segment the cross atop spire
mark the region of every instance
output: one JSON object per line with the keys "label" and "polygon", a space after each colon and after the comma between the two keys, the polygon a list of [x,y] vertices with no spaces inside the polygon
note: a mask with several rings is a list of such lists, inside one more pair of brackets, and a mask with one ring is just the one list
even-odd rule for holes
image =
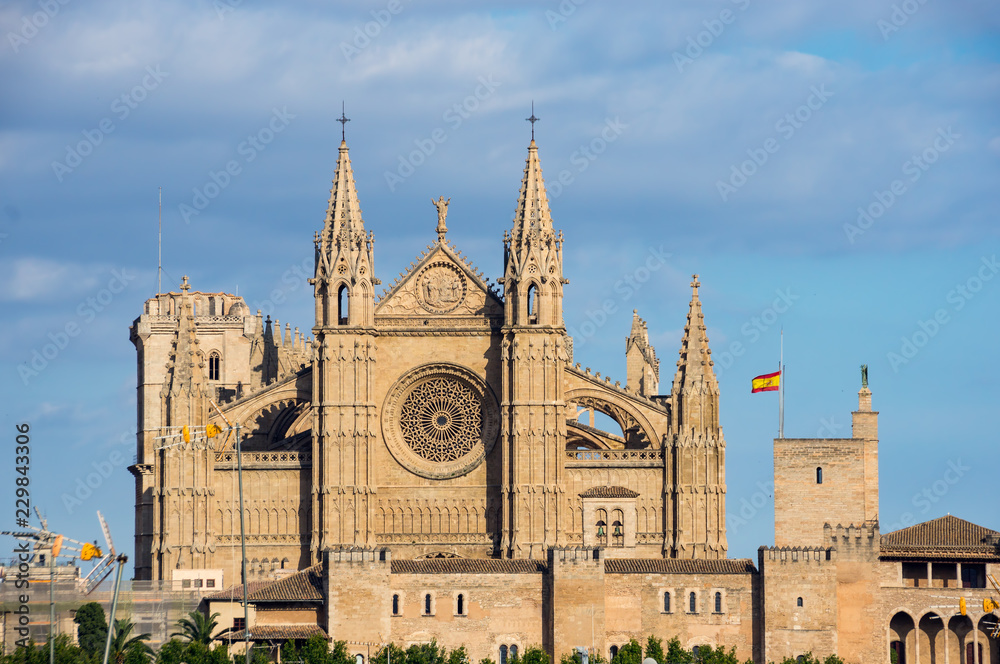
{"label": "cross atop spire", "polygon": [[336,121],[342,123],[342,141],[346,140],[346,124],[351,119],[346,117],[345,108],[345,103],[346,102],[342,101],[342,113],[341,117],[336,119]]}
{"label": "cross atop spire", "polygon": [[187,275],[184,275],[181,282],[180,289],[186,293],[190,288],[189,281]]}
{"label": "cross atop spire", "polygon": [[531,140],[534,141],[534,124],[541,119],[536,117],[534,113],[533,106],[533,99],[531,105],[531,116],[525,120],[531,123]]}
{"label": "cross atop spire", "polygon": [[697,273],[692,276],[692,283],[690,284],[694,291],[694,297],[697,297],[697,288],[701,286]]}

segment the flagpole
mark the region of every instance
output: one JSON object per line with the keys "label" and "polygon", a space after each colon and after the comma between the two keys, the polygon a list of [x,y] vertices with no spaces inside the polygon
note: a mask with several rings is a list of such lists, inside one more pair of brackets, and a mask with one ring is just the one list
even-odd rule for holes
{"label": "flagpole", "polygon": [[779,368],[779,438],[784,438],[783,432],[784,410],[784,393],[785,379],[783,363],[783,327],[780,333]]}

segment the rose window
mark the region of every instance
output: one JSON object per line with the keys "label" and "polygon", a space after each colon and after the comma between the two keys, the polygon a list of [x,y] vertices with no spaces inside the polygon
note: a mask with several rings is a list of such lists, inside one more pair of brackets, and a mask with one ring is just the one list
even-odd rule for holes
{"label": "rose window", "polygon": [[394,456],[405,466],[424,477],[443,478],[461,475],[479,465],[495,442],[499,428],[499,412],[492,392],[479,376],[463,367],[439,364],[419,367],[400,379],[388,395],[382,416],[387,445]]}
{"label": "rose window", "polygon": [[401,410],[400,424],[402,435],[408,447],[421,457],[431,461],[454,461],[469,453],[480,439],[482,426],[481,404],[476,394],[468,387],[457,380],[441,377],[428,380],[412,390],[403,403]]}

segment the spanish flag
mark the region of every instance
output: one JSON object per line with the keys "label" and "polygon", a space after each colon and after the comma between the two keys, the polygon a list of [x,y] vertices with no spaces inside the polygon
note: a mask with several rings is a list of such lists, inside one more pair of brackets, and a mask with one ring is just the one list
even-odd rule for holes
{"label": "spanish flag", "polygon": [[779,391],[781,371],[757,376],[752,379],[752,393],[767,391]]}

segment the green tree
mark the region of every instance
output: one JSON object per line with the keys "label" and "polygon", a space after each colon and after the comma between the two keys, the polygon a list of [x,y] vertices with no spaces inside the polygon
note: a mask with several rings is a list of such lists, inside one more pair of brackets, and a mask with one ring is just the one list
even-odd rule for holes
{"label": "green tree", "polygon": [[642,653],[642,647],[636,639],[632,639],[629,643],[621,647],[618,652],[612,660],[610,664],[640,664],[643,658]]}
{"label": "green tree", "polygon": [[148,633],[131,636],[135,626],[131,621],[123,619],[115,621],[115,627],[110,645],[109,660],[119,664],[137,664],[148,661],[154,653],[146,643],[152,636]]}
{"label": "green tree", "polygon": [[[332,651],[330,651],[328,660],[329,664],[354,664],[355,659],[350,653],[347,647],[346,642],[342,640],[338,640],[333,643]],[[403,659],[398,659],[399,664],[403,664]]]}
{"label": "green tree", "polygon": [[410,646],[405,652],[405,664],[445,664],[445,658],[446,652],[434,640],[428,644],[415,644]]}
{"label": "green tree", "polygon": [[551,664],[547,653],[539,647],[534,645],[528,647],[524,653],[520,656],[521,664]]}
{"label": "green tree", "polygon": [[182,631],[172,633],[171,637],[180,637],[188,642],[197,642],[208,645],[217,637],[227,632],[229,628],[222,630],[216,634],[211,634],[217,625],[217,619],[221,614],[215,613],[208,617],[199,611],[191,611],[187,617],[177,620],[177,626]]}
{"label": "green tree", "polygon": [[235,655],[232,660],[233,664],[246,664],[247,660],[249,660],[250,664],[270,664],[267,647],[255,644],[251,648],[249,659],[243,654]]}
{"label": "green tree", "polygon": [[406,652],[394,644],[389,643],[378,650],[370,664],[405,664],[406,660]]}
{"label": "green tree", "polygon": [[78,641],[81,650],[88,655],[102,655],[107,633],[107,624],[104,610],[98,602],[89,602],[79,607],[73,620],[78,626]]}
{"label": "green tree", "polygon": [[727,652],[725,648],[721,645],[714,648],[711,646],[699,646],[699,653],[693,661],[705,664],[740,664],[735,653],[735,647],[733,647]]}
{"label": "green tree", "polygon": [[[306,664],[329,664],[331,659],[330,645],[326,638],[321,634],[315,634],[307,640],[298,651],[299,658]],[[342,645],[344,642],[337,642]]]}
{"label": "green tree", "polygon": [[666,661],[672,664],[692,664],[695,660],[691,652],[682,647],[678,638],[674,636],[667,644]]}
{"label": "green tree", "polygon": [[667,660],[663,651],[662,644],[662,640],[651,635],[650,635],[647,640],[645,651],[645,657],[654,659],[659,664],[666,664]]}
{"label": "green tree", "polygon": [[482,658],[479,662],[479,664],[496,664],[496,662],[492,659],[488,657],[484,658]]}
{"label": "green tree", "polygon": [[450,651],[447,658],[447,664],[471,664],[466,648],[463,646]]}

